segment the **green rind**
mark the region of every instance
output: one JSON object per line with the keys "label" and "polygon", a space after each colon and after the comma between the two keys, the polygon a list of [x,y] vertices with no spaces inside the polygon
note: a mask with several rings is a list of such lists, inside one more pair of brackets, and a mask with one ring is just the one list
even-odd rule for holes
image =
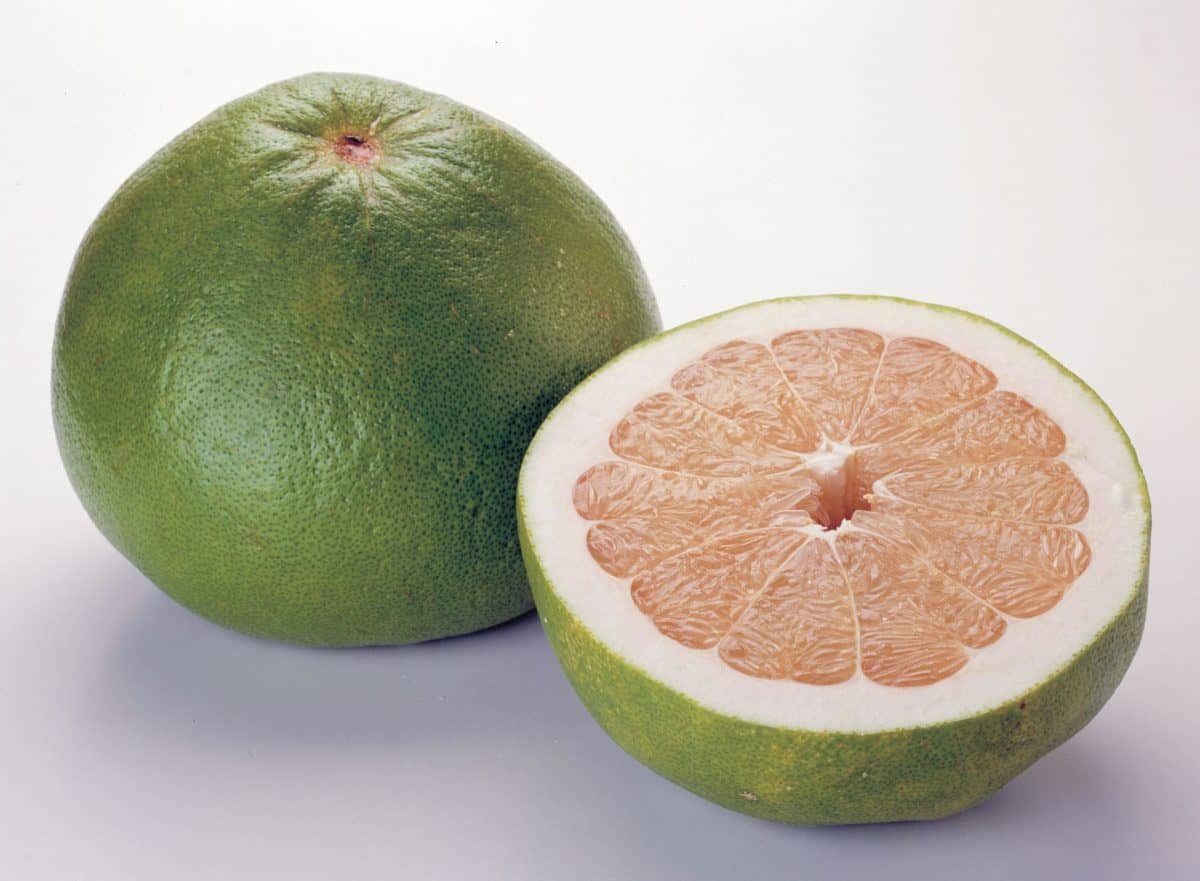
{"label": "green rind", "polygon": [[[515,532],[515,483],[525,447],[548,410],[581,379],[621,349],[660,329],[656,304],[635,251],[605,206],[578,178],[517,132],[464,105],[397,83],[355,75],[314,74],[275,84],[223,106],[163,148],[122,186],[89,229],[72,266],[56,331],[52,382],[55,425],[63,461],[85,508],[104,535],[162,589],[185,606],[221,624],[255,635],[318,645],[404,643],[468,632],[520,615],[532,606]],[[365,169],[338,160],[331,146],[345,133],[376,137],[383,159]]]}
{"label": "green rind", "polygon": [[[981,714],[928,726],[867,733],[808,730],[767,726],[718,712],[665,685],[610,649],[566,607],[551,585],[526,526],[524,483],[518,487],[518,527],[526,566],[544,628],[567,677],[587,709],[616,743],[648,767],[687,789],[728,808],[765,819],[804,825],[865,823],[939,818],[962,811],[987,799],[1027,767],[1073,735],[1093,717],[1113,693],[1131,663],[1143,631],[1147,603],[1151,515],[1145,480],[1137,467],[1146,518],[1139,578],[1123,607],[1094,640],[1044,682]],[[1085,390],[1107,413],[1137,465],[1136,455],[1122,427],[1094,391],[1038,347],[996,323],[961,310],[904,299],[906,303],[952,312],[986,323],[1025,344]],[[664,337],[720,316],[711,316],[659,335]],[[655,343],[655,337],[628,351]]]}

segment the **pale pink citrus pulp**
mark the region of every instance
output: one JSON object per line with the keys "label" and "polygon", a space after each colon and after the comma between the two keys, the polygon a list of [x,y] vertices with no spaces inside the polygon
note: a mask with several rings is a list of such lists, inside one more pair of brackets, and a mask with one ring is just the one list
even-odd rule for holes
{"label": "pale pink citrus pulp", "polygon": [[665,635],[692,649],[715,651],[727,665],[747,675],[828,686],[861,675],[886,686],[922,686],[947,678],[968,664],[971,654],[1002,638],[1009,620],[1038,616],[1052,608],[1090,563],[1088,543],[1076,527],[1088,512],[1088,494],[1064,460],[1065,435],[1046,414],[1012,391],[1001,390],[989,368],[931,340],[909,337],[887,339],[867,329],[846,328],[785,332],[767,345],[735,339],[676,372],[668,389],[645,398],[616,424],[608,441],[616,459],[598,462],[574,484],[574,508],[590,522],[587,545],[598,566],[628,583],[633,601]]}

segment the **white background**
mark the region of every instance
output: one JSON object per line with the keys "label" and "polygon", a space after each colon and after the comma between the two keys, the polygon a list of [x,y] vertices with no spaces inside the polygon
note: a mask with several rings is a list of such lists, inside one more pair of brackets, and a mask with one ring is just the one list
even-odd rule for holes
{"label": "white background", "polygon": [[[1194,878],[1198,876],[1197,534],[1200,293],[1200,5],[1193,3],[568,3],[160,0],[142,3],[8,0],[0,36],[0,247],[2,254],[0,373],[0,877],[7,879],[446,878]],[[918,297],[980,311],[1037,341],[1091,383],[1124,421],[1143,459],[1156,508],[1150,613],[1143,646],[1117,696],[1088,728],[981,807],[944,823],[797,830],[732,814],[687,794],[628,759],[591,721],[564,681],[533,616],[479,636],[417,647],[336,652],[287,648],[227,633],[175,607],[101,539],[75,500],[58,461],[50,423],[48,381],[53,318],[74,247],[102,203],[151,152],[216,106],[268,82],[317,68],[371,73],[448,94],[516,125],[574,169],[606,200],[639,248],[669,325],[756,298],[843,289]]]}

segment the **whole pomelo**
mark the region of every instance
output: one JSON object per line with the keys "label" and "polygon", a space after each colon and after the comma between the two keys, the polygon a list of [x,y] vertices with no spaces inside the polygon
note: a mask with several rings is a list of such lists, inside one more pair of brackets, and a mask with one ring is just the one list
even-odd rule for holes
{"label": "whole pomelo", "polygon": [[176,601],[220,624],[259,636],[322,645],[405,643],[473,631],[514,617],[532,606],[515,528],[515,484],[524,449],[544,415],[573,386],[617,352],[659,329],[657,306],[634,250],[604,205],[573,174],[516,131],[468,107],[401,84],[355,75],[313,74],[267,87],[219,109],[166,146],[124,184],[89,229],[71,271],[56,331],[53,373],[54,416],[61,452],[72,482],[92,519],[116,547]]}

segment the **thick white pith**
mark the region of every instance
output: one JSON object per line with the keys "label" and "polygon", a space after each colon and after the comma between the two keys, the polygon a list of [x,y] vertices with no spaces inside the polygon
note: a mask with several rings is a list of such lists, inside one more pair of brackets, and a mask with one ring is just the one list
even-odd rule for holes
{"label": "thick white pith", "polygon": [[[1112,418],[1092,395],[1034,348],[971,316],[898,301],[843,298],[815,298],[755,304],[670,334],[622,355],[587,381],[552,414],[534,440],[522,474],[520,496],[527,534],[549,583],[567,607],[606,645],[654,678],[717,711],[768,724],[813,729],[871,731],[933,723],[971,715],[1011,699],[1048,678],[1094,638],[1128,601],[1139,579],[1147,512],[1135,461]],[[575,479],[592,464],[614,457],[607,436],[620,417],[645,396],[666,388],[675,370],[732,338],[764,342],[791,329],[859,326],[890,337],[912,335],[932,339],[986,365],[996,373],[1000,387],[1020,394],[1055,420],[1067,435],[1066,460],[1089,493],[1089,514],[1076,528],[1085,534],[1092,551],[1092,563],[1053,610],[1033,619],[1010,619],[1003,639],[975,654],[965,668],[942,682],[916,688],[891,688],[870,682],[860,673],[844,684],[816,686],[747,676],[727,666],[712,652],[692,650],[662,635],[630,599],[628,581],[606,574],[589,555],[585,541],[588,524],[573,508],[571,492]],[[845,451],[830,450],[829,482],[840,480],[837,462]]]}

